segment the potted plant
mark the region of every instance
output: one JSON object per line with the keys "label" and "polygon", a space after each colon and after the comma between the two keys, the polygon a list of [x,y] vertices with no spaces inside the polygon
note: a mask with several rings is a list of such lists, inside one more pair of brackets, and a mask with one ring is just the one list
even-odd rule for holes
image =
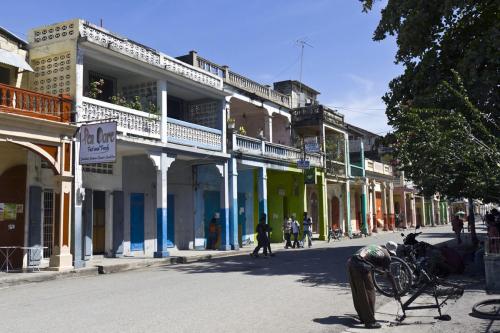
{"label": "potted plant", "polygon": [[240,126],[238,130],[238,133],[242,135],[246,135],[246,129],[242,126]]}
{"label": "potted plant", "polygon": [[233,118],[228,118],[227,121],[227,125],[228,129],[229,129],[233,130],[235,127],[235,119]]}

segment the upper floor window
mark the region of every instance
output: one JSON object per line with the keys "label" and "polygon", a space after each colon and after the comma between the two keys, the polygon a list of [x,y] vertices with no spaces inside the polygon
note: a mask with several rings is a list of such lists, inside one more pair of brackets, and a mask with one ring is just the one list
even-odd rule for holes
{"label": "upper floor window", "polygon": [[10,84],[10,69],[5,67],[0,67],[0,83],[5,84]]}

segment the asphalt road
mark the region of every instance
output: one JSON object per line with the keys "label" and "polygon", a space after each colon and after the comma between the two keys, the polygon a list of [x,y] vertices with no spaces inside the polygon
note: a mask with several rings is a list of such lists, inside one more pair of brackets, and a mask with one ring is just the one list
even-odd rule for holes
{"label": "asphalt road", "polygon": [[[252,259],[247,255],[220,259],[200,263],[154,268],[93,277],[59,280],[7,288],[0,291],[0,332],[238,332],[340,332],[356,321],[352,317],[355,313],[345,271],[346,260],[354,251],[367,244],[383,244],[389,240],[401,241],[400,233],[386,233],[370,237],[331,243],[315,242],[311,249],[288,250],[278,251],[276,257]],[[424,229],[421,239],[433,243],[445,241],[453,237],[449,226]],[[380,296],[377,301],[379,305],[389,300]]]}

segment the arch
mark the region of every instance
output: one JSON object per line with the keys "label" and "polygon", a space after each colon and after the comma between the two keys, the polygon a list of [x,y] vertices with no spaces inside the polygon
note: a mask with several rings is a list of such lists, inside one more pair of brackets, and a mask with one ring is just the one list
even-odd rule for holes
{"label": "arch", "polygon": [[339,219],[340,213],[340,209],[339,198],[335,196],[331,199],[331,208],[332,206],[331,213],[331,225],[333,229],[337,229],[340,228],[340,223]]}
{"label": "arch", "polygon": [[[42,145],[38,145],[30,142],[19,141],[10,139],[0,139],[0,142],[5,142],[15,144],[26,148],[35,153],[39,155],[43,158],[50,163],[55,173],[59,175],[61,172],[57,157],[59,154],[59,147]],[[52,152],[49,152],[49,147],[53,147],[56,148],[56,153]],[[52,156],[56,154],[56,157]]]}

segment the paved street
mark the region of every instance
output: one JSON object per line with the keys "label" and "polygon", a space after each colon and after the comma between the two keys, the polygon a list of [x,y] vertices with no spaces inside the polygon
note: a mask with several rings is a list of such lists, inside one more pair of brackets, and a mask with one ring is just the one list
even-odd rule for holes
{"label": "paved street", "polygon": [[[92,277],[56,281],[12,287],[0,291],[3,332],[67,332],[71,328],[71,332],[138,332],[142,331],[157,332],[236,332],[339,332],[355,321],[350,317],[354,312],[349,287],[347,283],[344,266],[348,256],[361,246],[370,243],[382,244],[389,240],[400,240],[399,233],[387,233],[371,237],[332,243],[316,242],[313,249],[280,251],[275,258],[254,258],[240,256],[187,265],[180,265]],[[450,239],[449,226],[425,229],[425,240],[433,243]],[[381,305],[389,299],[379,297],[378,301]]]}

